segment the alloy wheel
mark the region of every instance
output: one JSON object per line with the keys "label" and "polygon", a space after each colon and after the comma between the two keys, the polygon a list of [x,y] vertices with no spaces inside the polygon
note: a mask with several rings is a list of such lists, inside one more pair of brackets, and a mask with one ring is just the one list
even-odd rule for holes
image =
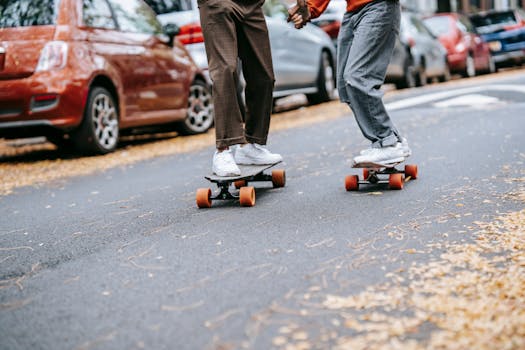
{"label": "alloy wheel", "polygon": [[115,107],[110,97],[104,94],[98,94],[93,101],[91,112],[94,135],[101,147],[107,150],[113,149],[117,145],[119,131],[118,120],[118,115]]}
{"label": "alloy wheel", "polygon": [[330,99],[333,98],[335,89],[334,72],[334,70],[330,62],[328,55],[326,54],[327,53],[323,54],[323,65],[325,81],[325,89]]}
{"label": "alloy wheel", "polygon": [[213,123],[213,103],[211,94],[205,85],[201,83],[199,84],[193,84],[191,87],[188,102],[188,114],[184,123],[188,132],[191,133],[199,133],[204,132],[210,128]]}
{"label": "alloy wheel", "polygon": [[477,74],[476,73],[474,58],[470,55],[468,55],[466,61],[466,66],[465,73],[467,77],[473,77]]}

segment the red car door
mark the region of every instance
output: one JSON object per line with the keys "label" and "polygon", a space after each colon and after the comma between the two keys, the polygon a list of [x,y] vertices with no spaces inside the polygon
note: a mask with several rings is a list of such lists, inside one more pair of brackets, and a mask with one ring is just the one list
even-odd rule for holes
{"label": "red car door", "polygon": [[140,101],[140,92],[144,81],[149,81],[153,70],[146,56],[146,51],[143,44],[144,38],[131,33],[124,32],[114,17],[113,12],[106,0],[83,0],[83,26],[93,64],[99,67],[101,71],[112,73],[112,77],[120,90],[121,106],[124,110],[121,113],[121,126],[126,127],[134,119],[139,118],[141,114]]}
{"label": "red car door", "polygon": [[158,97],[158,106],[164,109],[185,109],[187,105],[189,90],[195,67],[189,55],[182,45],[176,40],[172,48],[156,37],[151,47],[152,56],[156,64],[156,68],[157,72],[156,77],[157,83],[154,88]]}
{"label": "red car door", "polygon": [[148,115],[143,113],[144,117],[156,119],[161,119],[173,117],[173,110],[185,109],[187,105],[189,86],[194,67],[193,63],[185,51],[179,46],[170,47],[167,42],[162,40],[162,28],[152,9],[141,0],[108,0],[113,8],[120,30],[127,33],[132,33],[134,38],[141,40],[143,52],[140,63],[134,69],[140,80],[138,91],[138,106],[142,112],[152,112]]}

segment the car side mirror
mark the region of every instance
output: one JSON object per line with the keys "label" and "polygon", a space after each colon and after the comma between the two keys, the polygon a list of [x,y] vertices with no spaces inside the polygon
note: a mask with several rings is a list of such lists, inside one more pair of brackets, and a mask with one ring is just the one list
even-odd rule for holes
{"label": "car side mirror", "polygon": [[169,39],[169,43],[172,47],[174,39],[180,32],[180,29],[176,24],[172,23],[168,23],[163,26],[163,32]]}

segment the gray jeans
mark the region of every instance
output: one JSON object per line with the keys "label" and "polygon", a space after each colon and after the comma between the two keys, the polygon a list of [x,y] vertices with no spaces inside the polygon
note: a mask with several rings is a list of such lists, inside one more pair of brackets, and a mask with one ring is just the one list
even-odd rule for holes
{"label": "gray jeans", "polygon": [[342,102],[348,103],[364,136],[371,141],[373,147],[384,147],[393,145],[401,139],[387,112],[382,101],[383,93],[380,88],[384,81],[388,64],[389,64],[400,25],[400,5],[398,0],[376,0],[366,5],[358,11],[347,12],[344,16],[338,39],[338,55],[337,84],[340,98]]}

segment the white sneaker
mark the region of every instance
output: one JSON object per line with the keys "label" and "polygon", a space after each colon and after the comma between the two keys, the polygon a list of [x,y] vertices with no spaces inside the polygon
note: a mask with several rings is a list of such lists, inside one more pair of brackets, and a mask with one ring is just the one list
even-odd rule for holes
{"label": "white sneaker", "polygon": [[219,176],[225,177],[232,176],[237,176],[241,175],[241,172],[235,161],[233,156],[231,150],[228,149],[221,152],[215,151],[213,158],[213,162],[212,167],[213,173]]}
{"label": "white sneaker", "polygon": [[[412,152],[408,144],[408,142],[406,138],[402,138],[401,147],[402,145],[403,152],[403,156],[406,158],[411,156]],[[373,148],[371,147],[361,151],[360,154],[363,155],[373,150]]]}
{"label": "white sneaker", "polygon": [[410,157],[412,153],[411,149],[408,144],[408,142],[406,138],[402,137],[401,140],[402,140],[401,144],[403,151],[403,155],[405,158]]}
{"label": "white sneaker", "polygon": [[235,153],[235,160],[237,164],[248,165],[260,165],[273,164],[282,161],[282,156],[278,154],[272,153],[264,146],[257,144],[253,144],[249,143],[241,147],[238,147]]}
{"label": "white sneaker", "polygon": [[373,148],[361,155],[354,158],[354,165],[358,165],[356,164],[367,166],[367,165],[386,164],[401,162],[405,160],[404,152],[402,144],[399,142],[393,146],[378,148]]}

